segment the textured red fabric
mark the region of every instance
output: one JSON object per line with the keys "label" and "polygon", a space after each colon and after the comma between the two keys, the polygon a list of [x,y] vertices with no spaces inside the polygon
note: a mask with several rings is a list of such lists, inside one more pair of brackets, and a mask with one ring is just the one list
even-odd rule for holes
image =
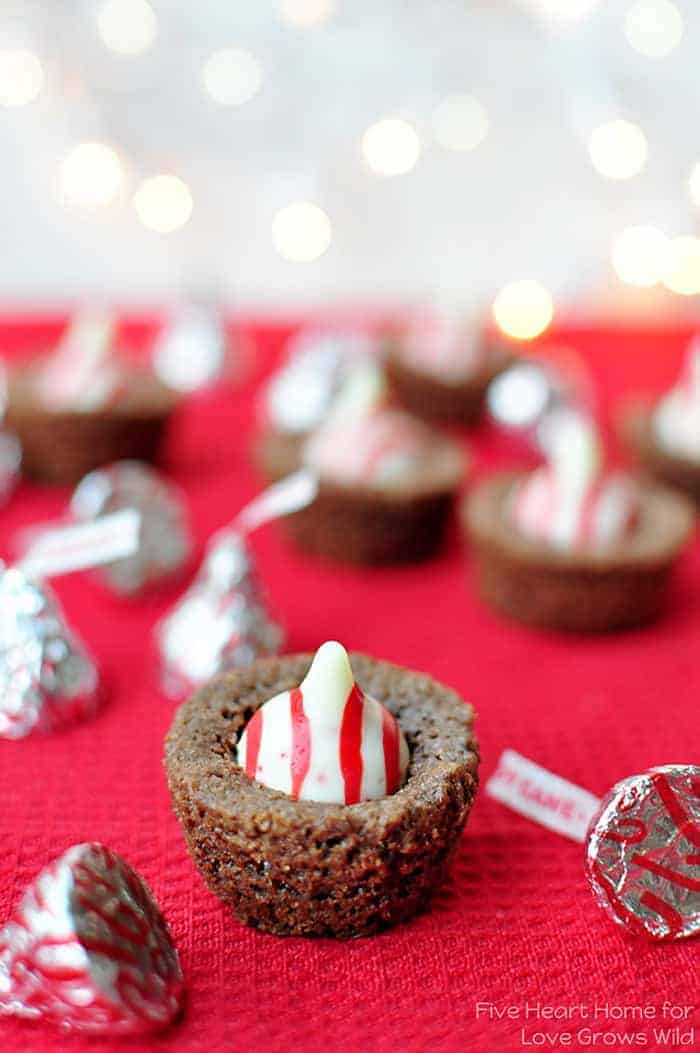
{"label": "textured red fabric", "polygon": [[[153,1042],[100,1043],[100,1049],[154,1049],[182,1053],[261,1050],[518,1050],[539,1031],[555,1037],[573,1031],[569,1048],[588,1048],[601,1034],[646,1036],[646,1048],[663,1048],[652,1033],[657,1022],[614,1021],[575,1013],[571,1022],[521,1018],[538,1006],[580,1006],[587,1014],[624,1007],[694,1006],[698,1000],[697,943],[659,947],[628,937],[599,910],[585,884],[580,847],[513,814],[481,793],[470,820],[450,883],[437,895],[432,910],[408,925],[375,938],[345,944],[276,939],[246,930],[208,893],[190,861],[171,810],[161,763],[162,742],[175,708],[158,693],[152,626],[177,593],[120,603],[83,575],[57,584],[70,621],[100,658],[107,697],[101,716],[88,724],[45,739],[0,743],[0,923],[37,869],[76,841],[102,840],[138,868],[155,893],[180,949],[190,994],[181,1025]],[[572,638],[531,631],[506,623],[482,608],[472,592],[468,557],[455,533],[446,553],[426,567],[364,571],[324,565],[295,553],[276,526],[263,529],[253,543],[273,607],[288,628],[289,650],[311,649],[327,638],[427,672],[457,688],[476,708],[486,778],[506,745],[600,795],[620,778],[666,762],[698,762],[700,551],[686,560],[668,617],[654,628],[607,637]],[[167,457],[169,468],[188,493],[198,542],[227,521],[257,489],[247,456],[253,384],[194,400],[182,414]],[[606,412],[625,389],[659,389],[674,377],[687,333],[571,331],[561,335],[586,354],[601,389]],[[24,484],[0,515],[0,552],[7,559],[17,529],[61,513],[67,495]],[[95,1044],[58,1035],[43,1025],[0,1020],[2,1053],[95,1049]],[[487,429],[473,439],[477,473],[510,462],[524,451]],[[17,321],[0,329],[3,349],[40,346],[55,330]],[[286,330],[257,328],[258,376],[277,352]],[[498,1021],[476,1011],[483,1001],[521,1015]],[[135,327],[135,343],[149,330]]]}

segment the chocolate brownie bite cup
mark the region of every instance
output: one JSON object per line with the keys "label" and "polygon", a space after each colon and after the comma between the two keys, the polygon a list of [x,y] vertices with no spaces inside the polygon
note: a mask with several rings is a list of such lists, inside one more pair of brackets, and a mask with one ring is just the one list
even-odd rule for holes
{"label": "chocolate brownie bite cup", "polygon": [[73,323],[52,355],[20,367],[8,374],[7,426],[19,436],[23,452],[22,466],[26,474],[50,483],[73,485],[93,469],[120,460],[152,461],[156,459],[169,420],[177,404],[177,395],[147,371],[122,363],[113,351],[113,324],[108,320],[81,317]]}
{"label": "chocolate brownie bite cup", "polygon": [[529,475],[505,474],[485,481],[472,494],[464,505],[463,521],[471,543],[478,588],[484,600],[497,611],[525,623],[556,629],[591,632],[629,628],[651,621],[663,611],[673,567],[692,536],[694,524],[693,508],[685,498],[661,487],[640,484],[623,475],[603,475],[595,464],[581,473],[566,453],[562,464],[543,468]]}
{"label": "chocolate brownie bite cup", "polygon": [[629,403],[620,414],[620,430],[624,441],[637,458],[644,471],[661,482],[684,492],[700,506],[700,343],[696,340],[691,344],[684,369],[677,385],[656,403],[644,399]]}
{"label": "chocolate brownie bite cup", "polygon": [[284,526],[302,550],[334,560],[373,565],[419,561],[434,555],[442,545],[455,500],[465,474],[466,458],[459,445],[410,415],[382,404],[360,406],[351,400],[338,408],[304,445],[303,465],[319,479],[318,494],[313,504],[287,518]]}
{"label": "chocolate brownie bite cup", "polygon": [[325,644],[312,664],[310,654],[264,660],[214,680],[179,709],[166,740],[165,761],[173,803],[192,857],[210,889],[247,925],[278,935],[350,937],[368,935],[409,918],[426,905],[434,889],[444,880],[477,790],[479,755],[473,731],[474,712],[455,692],[425,676],[360,654],[351,655],[352,672],[342,673],[341,645]]}
{"label": "chocolate brownie bite cup", "polygon": [[512,362],[512,356],[503,347],[488,343],[484,337],[462,321],[438,317],[423,320],[385,341],[385,362],[389,388],[396,401],[408,411],[428,421],[470,427],[478,424],[484,413],[489,384]]}

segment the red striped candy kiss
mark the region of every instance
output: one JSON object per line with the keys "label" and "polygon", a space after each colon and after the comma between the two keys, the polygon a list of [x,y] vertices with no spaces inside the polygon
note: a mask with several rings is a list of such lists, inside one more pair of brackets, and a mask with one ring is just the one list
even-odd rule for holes
{"label": "red striped candy kiss", "polygon": [[550,467],[543,467],[535,471],[516,488],[510,508],[511,521],[519,532],[532,539],[560,548],[576,550],[594,549],[620,542],[633,533],[638,522],[639,506],[638,496],[632,481],[619,474],[596,477],[582,487],[572,487]]}
{"label": "red striped candy kiss", "polygon": [[328,642],[319,649],[305,678],[299,687],[268,700],[249,721],[238,746],[238,761],[248,776],[267,786],[299,799],[349,805],[395,793],[404,782],[409,758],[407,743],[396,720],[386,707],[365,694],[354,681],[347,652],[339,643]]}

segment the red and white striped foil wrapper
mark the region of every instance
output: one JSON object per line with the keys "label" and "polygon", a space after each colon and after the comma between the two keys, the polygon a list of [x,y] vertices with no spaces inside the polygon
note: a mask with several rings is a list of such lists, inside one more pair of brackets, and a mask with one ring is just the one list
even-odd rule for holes
{"label": "red and white striped foil wrapper", "polygon": [[678,939],[700,934],[700,766],[669,765],[623,780],[605,798],[591,824],[586,843],[586,872],[597,901],[613,920],[638,934],[661,940]]}
{"label": "red and white striped foil wrapper", "polygon": [[98,1035],[133,1035],[158,1031],[168,1026],[181,1010],[184,994],[183,978],[178,956],[167,926],[145,882],[118,854],[96,843],[76,845],[42,871],[26,891],[12,916],[0,933],[0,1014],[46,1020],[65,1030]]}
{"label": "red and white striped foil wrapper", "polygon": [[585,871],[597,902],[612,920],[632,933],[656,940],[672,940],[700,934],[700,766],[668,765],[626,779],[616,785],[602,801],[585,790],[552,773],[511,750],[505,750],[486,788],[487,794],[542,825],[585,845]]}

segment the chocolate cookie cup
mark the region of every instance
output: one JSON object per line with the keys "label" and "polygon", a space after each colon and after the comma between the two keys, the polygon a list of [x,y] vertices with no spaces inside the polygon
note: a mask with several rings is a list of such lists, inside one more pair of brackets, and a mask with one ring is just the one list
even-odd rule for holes
{"label": "chocolate cookie cup", "polygon": [[417,416],[434,423],[454,424],[471,427],[479,423],[484,413],[487,391],[490,384],[511,362],[511,357],[504,353],[496,353],[485,363],[468,376],[458,379],[442,379],[427,371],[417,369],[404,360],[397,352],[395,346],[390,346],[386,352],[385,367],[390,390],[398,403]]}
{"label": "chocolate cookie cup", "polygon": [[17,434],[22,444],[24,473],[40,480],[56,484],[73,485],[94,469],[119,460],[139,460],[152,462],[156,459],[168,421],[177,404],[178,396],[155,378],[147,374],[134,376],[124,397],[113,405],[92,411],[52,410],[43,405],[36,393],[37,365],[32,365],[15,371],[9,378],[9,397],[7,415],[7,427]]}
{"label": "chocolate cookie cup", "polygon": [[661,482],[684,492],[700,506],[700,462],[675,454],[664,447],[658,439],[654,426],[654,417],[655,407],[652,403],[637,402],[630,404],[622,410],[619,420],[619,428],[621,436],[627,447],[635,456],[644,471]]}
{"label": "chocolate cookie cup", "polygon": [[662,611],[673,566],[692,534],[695,519],[693,506],[684,497],[658,486],[642,487],[640,495],[640,520],[633,536],[602,551],[561,552],[541,542],[529,540],[509,523],[506,504],[522,476],[511,474],[497,476],[481,484],[464,503],[463,520],[472,545],[478,586],[483,599],[493,608],[521,622],[556,629],[591,632],[629,628],[654,620]]}
{"label": "chocolate cookie cup", "polygon": [[282,526],[303,551],[332,560],[361,565],[385,565],[423,561],[435,555],[443,545],[458,483],[456,478],[453,485],[424,490],[413,489],[399,492],[337,485],[321,480],[316,500],[310,506],[286,518]]}
{"label": "chocolate cookie cup", "polygon": [[479,754],[473,731],[474,712],[455,692],[428,677],[363,655],[351,655],[353,672],[360,686],[392,712],[409,742],[411,756],[406,783],[393,795],[352,805],[326,804],[292,798],[252,780],[236,763],[235,745],[251,715],[271,696],[296,686],[309,670],[311,654],[263,660],[212,681],[179,709],[165,743],[165,765],[174,807],[191,855],[209,887],[244,923],[271,934],[347,938],[368,935],[405,920],[425,906],[434,888],[443,881],[477,791]]}

